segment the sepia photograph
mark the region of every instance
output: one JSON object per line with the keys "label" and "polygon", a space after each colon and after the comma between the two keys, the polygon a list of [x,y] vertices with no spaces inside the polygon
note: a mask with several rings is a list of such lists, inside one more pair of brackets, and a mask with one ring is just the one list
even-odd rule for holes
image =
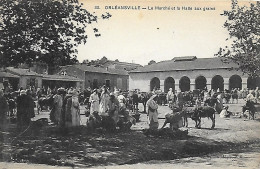
{"label": "sepia photograph", "polygon": [[234,169],[238,168],[255,169],[260,168],[260,1],[252,0],[45,0],[0,0],[0,169],[69,169],[80,168],[103,169],[139,169],[206,168],[215,169],[220,168]]}

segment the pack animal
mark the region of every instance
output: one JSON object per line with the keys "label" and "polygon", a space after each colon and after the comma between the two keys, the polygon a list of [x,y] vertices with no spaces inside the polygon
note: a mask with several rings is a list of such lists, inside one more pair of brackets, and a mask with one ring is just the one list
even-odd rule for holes
{"label": "pack animal", "polygon": [[160,93],[158,97],[158,100],[157,101],[159,105],[165,105],[167,102],[167,96],[166,98],[167,94],[168,93]]}
{"label": "pack animal", "polygon": [[249,117],[247,118],[252,119],[254,120],[256,109],[253,102],[247,101],[245,106],[242,107],[242,111],[244,115],[246,111],[248,111]]}
{"label": "pack animal", "polygon": [[207,99],[204,104],[210,106],[210,107],[214,107],[215,106],[217,102],[217,98],[209,98],[211,99]]}
{"label": "pack animal", "polygon": [[139,95],[138,100],[138,102],[143,104],[144,109],[144,113],[146,113],[146,104],[149,99],[152,95],[152,93],[149,93],[143,92]]}
{"label": "pack animal", "polygon": [[88,129],[89,128],[91,130],[93,130],[101,126],[101,122],[102,122],[101,116],[99,116],[97,112],[94,112],[91,116],[89,113],[88,119],[86,123]]}
{"label": "pack animal", "polygon": [[229,93],[224,93],[224,98],[227,104],[229,103],[231,98],[231,94]]}
{"label": "pack animal", "polygon": [[183,113],[184,124],[182,124],[186,127],[188,127],[188,118],[191,118],[195,112],[196,108],[194,107],[185,107],[182,109]]}
{"label": "pack animal", "polygon": [[165,121],[162,127],[163,129],[166,125],[166,124],[170,123],[170,128],[171,130],[175,130],[178,129],[178,128],[183,126],[184,125],[179,123],[182,119],[182,118],[184,115],[182,111],[179,112],[171,113],[166,114],[165,117]]}
{"label": "pack animal", "polygon": [[42,97],[41,96],[38,100],[38,105],[37,109],[38,107],[38,112],[43,110],[44,108],[44,106],[47,110],[52,106],[53,102],[53,95],[50,96]]}
{"label": "pack animal", "polygon": [[201,128],[201,118],[203,118],[207,117],[211,119],[212,120],[212,124],[211,129],[214,129],[215,125],[215,112],[216,112],[214,108],[207,106],[202,106],[204,107],[200,107],[194,110],[194,112],[191,117],[196,123],[195,127],[197,128]]}

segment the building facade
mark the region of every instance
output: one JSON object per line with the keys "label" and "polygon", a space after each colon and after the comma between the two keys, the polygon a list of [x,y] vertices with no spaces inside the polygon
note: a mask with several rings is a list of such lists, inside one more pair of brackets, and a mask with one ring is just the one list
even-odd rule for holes
{"label": "building facade", "polygon": [[107,68],[101,67],[89,66],[85,64],[74,64],[76,65],[63,66],[60,71],[71,76],[73,76],[79,78],[83,81],[82,88],[87,88],[89,87],[93,89],[98,88],[104,85],[113,90],[115,87],[122,90],[128,90],[129,82],[128,80],[129,76],[126,70],[115,69],[106,67]]}
{"label": "building facade", "polygon": [[175,90],[187,91],[191,91],[195,89],[211,89],[223,91],[225,89],[230,90],[235,88],[244,89],[244,88],[255,89],[257,86],[260,87],[260,77],[253,79],[244,74],[239,70],[237,70],[238,66],[234,62],[226,63],[222,62],[220,58],[198,58],[194,56],[188,57],[177,57],[170,60],[157,63],[150,65],[145,66],[132,71],[129,74],[129,89],[139,89],[146,92],[151,91],[155,89],[160,89],[166,93],[171,87]]}
{"label": "building facade", "polygon": [[28,88],[31,86],[35,86],[33,87],[40,88],[44,87],[46,88],[50,87],[51,89],[61,87],[69,88],[70,87],[75,87],[80,88],[82,84],[82,80],[79,80],[81,79],[70,76],[55,75],[41,74],[37,73],[29,69],[17,68],[9,67],[4,70],[4,71],[0,72],[0,83],[7,81],[15,91],[22,87],[24,89]]}

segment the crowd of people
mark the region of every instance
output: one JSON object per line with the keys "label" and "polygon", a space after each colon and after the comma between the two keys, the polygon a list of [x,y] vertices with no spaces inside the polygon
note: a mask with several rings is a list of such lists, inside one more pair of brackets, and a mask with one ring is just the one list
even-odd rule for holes
{"label": "crowd of people", "polygon": [[[122,116],[128,122],[134,123],[134,121],[127,110],[127,100],[125,93],[115,88],[112,93],[105,85],[100,88],[91,90],[89,87],[80,93],[80,89],[72,88],[64,89],[66,88],[56,88],[52,89],[48,88],[36,89],[32,87],[26,90],[22,89],[15,93],[19,93],[15,97],[16,107],[17,127],[22,129],[22,126],[29,126],[31,118],[35,117],[35,101],[43,96],[52,95],[52,100],[50,118],[53,123],[63,128],[76,126],[80,126],[81,122],[80,115],[80,103],[89,103],[89,117],[93,120],[91,124],[97,124],[101,120],[96,118],[98,116],[109,121],[109,125],[115,128],[118,124]],[[254,90],[248,90],[246,89],[242,90],[234,89],[230,92],[226,90],[222,91],[210,90],[202,90],[197,94],[190,92],[173,91],[171,87],[166,95],[167,104],[172,108],[172,107],[176,106],[181,109],[187,104],[186,96],[187,98],[187,93],[190,94],[192,102],[198,107],[205,105],[213,106],[207,100],[214,100],[214,107],[219,114],[223,109],[223,104],[228,102],[226,95],[227,93],[236,94],[238,98],[242,98],[250,102],[255,103],[259,102],[259,92],[258,87]],[[154,90],[147,100],[147,115],[150,129],[157,129],[159,125],[158,122],[158,91]],[[0,91],[0,115],[1,124],[6,124],[6,117],[7,112],[10,112],[8,99],[10,99],[10,89],[9,92],[5,89]],[[82,94],[83,100],[81,97]],[[138,91],[136,91],[137,95]]]}
{"label": "crowd of people", "polygon": [[[51,100],[51,104],[46,106],[50,106],[50,120],[56,125],[62,128],[67,128],[81,125],[80,112],[80,96],[82,93],[80,89],[72,88],[67,89],[63,88],[58,88],[43,90],[39,89],[32,91],[32,87],[26,90],[21,89],[17,91],[17,95],[14,99],[16,104],[16,114],[17,128],[21,129],[28,126],[30,124],[31,118],[35,117],[35,108],[38,100],[44,97],[45,98],[48,96]],[[88,91],[89,93],[83,102],[89,103],[89,107],[86,107],[90,114],[88,116],[92,119],[97,115],[109,122],[108,122],[110,126],[116,127],[119,121],[121,116],[129,122],[134,123],[134,119],[130,116],[128,111],[126,111],[126,99],[121,91],[117,89],[114,90],[114,92],[110,92],[106,86],[103,86],[99,89],[90,90],[88,89],[83,92],[83,95]],[[1,124],[6,123],[6,115],[10,112],[8,102],[11,94],[9,93],[4,94],[4,90],[0,90],[0,104]],[[120,124],[122,125],[122,120]]]}

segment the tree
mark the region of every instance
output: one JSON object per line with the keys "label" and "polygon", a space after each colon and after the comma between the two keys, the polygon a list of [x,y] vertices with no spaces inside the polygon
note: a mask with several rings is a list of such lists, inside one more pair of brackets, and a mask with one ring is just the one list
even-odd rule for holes
{"label": "tree", "polygon": [[[13,1],[9,0],[0,0],[0,52],[1,50],[0,59],[0,67],[15,66],[21,63],[27,63],[30,67],[33,62],[41,62],[46,63],[50,68],[59,65],[63,65],[72,64],[77,62],[77,45],[87,42],[86,28],[90,24],[97,21],[99,18],[92,14],[82,7],[83,4],[79,4],[77,0],[17,0]],[[94,36],[100,36],[97,28],[93,28]],[[106,19],[112,16],[108,13],[105,15],[101,15],[102,19]]]}
{"label": "tree", "polygon": [[260,9],[260,2],[255,2],[251,3],[249,7],[245,6],[241,7],[237,5],[237,0],[232,0],[232,11],[224,11],[223,15],[227,17],[227,21],[224,23],[224,27],[229,31],[230,38],[226,40],[232,40],[233,42],[230,47],[226,46],[225,48],[220,48],[219,52],[216,55],[220,57],[227,62],[233,61],[239,65],[239,69],[245,73],[251,76],[259,76],[260,70],[260,19],[259,15]]}
{"label": "tree", "polygon": [[151,65],[156,63],[156,61],[152,60],[150,61],[149,61],[148,65]]}
{"label": "tree", "polygon": [[102,64],[106,63],[108,61],[107,57],[103,56],[101,59],[100,61],[99,59],[99,63]]}
{"label": "tree", "polygon": [[87,59],[86,59],[81,62],[84,64],[88,64],[90,61]]}
{"label": "tree", "polygon": [[104,65],[108,60],[108,58],[104,56],[100,59],[94,60],[89,61],[88,59],[83,60],[82,63],[83,64],[87,64],[88,66],[92,66],[91,65],[96,67],[100,67],[104,66]]}

